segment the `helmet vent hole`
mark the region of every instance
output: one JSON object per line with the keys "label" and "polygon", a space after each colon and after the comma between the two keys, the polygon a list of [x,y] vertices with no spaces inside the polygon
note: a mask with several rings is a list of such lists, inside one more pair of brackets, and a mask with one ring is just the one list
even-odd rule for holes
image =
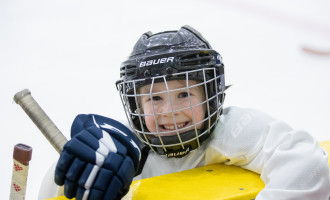
{"label": "helmet vent hole", "polygon": [[213,56],[211,54],[207,53],[199,53],[195,54],[192,54],[184,56],[180,58],[181,66],[188,66],[205,65],[210,65],[213,58]]}
{"label": "helmet vent hole", "polygon": [[129,75],[127,76],[133,75],[135,74],[135,70],[136,66],[134,65],[126,65],[120,68],[120,76],[122,76]]}

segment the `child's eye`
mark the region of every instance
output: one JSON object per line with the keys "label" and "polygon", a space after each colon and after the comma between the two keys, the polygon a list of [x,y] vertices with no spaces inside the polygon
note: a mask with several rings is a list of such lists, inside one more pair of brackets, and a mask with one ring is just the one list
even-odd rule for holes
{"label": "child's eye", "polygon": [[181,98],[185,98],[189,96],[190,95],[186,92],[183,92],[179,93],[178,97]]}
{"label": "child's eye", "polygon": [[153,96],[152,99],[154,101],[159,101],[163,99],[159,96]]}

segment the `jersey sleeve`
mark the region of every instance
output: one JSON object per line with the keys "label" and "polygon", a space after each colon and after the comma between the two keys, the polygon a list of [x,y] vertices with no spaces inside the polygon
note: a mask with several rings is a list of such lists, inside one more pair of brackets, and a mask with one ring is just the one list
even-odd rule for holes
{"label": "jersey sleeve", "polygon": [[223,162],[229,165],[235,165],[259,173],[261,178],[265,184],[264,188],[258,195],[256,199],[260,200],[291,199],[328,199],[330,190],[328,158],[327,152],[319,146],[317,140],[305,131],[299,130],[294,130],[284,122],[277,120],[266,114],[257,110],[232,107],[225,110],[223,115],[218,125],[215,130],[214,137],[208,149],[209,153],[206,154],[206,164],[210,164],[218,162]]}
{"label": "jersey sleeve", "polygon": [[328,199],[330,190],[328,158],[327,152],[319,146],[317,140],[305,131],[294,130],[285,123],[280,121],[273,121],[268,126],[263,144],[260,150],[250,162],[242,167],[253,171],[257,169],[259,171],[260,169],[261,178],[265,184],[265,188],[259,193],[256,199],[270,200],[275,199]]}

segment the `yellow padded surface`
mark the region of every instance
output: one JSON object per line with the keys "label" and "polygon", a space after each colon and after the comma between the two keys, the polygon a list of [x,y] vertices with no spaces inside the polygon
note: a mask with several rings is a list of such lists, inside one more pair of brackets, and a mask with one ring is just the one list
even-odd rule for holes
{"label": "yellow padded surface", "polygon": [[[68,200],[70,199],[67,199],[67,198],[63,196],[58,196],[60,197],[49,198],[51,199],[45,199],[48,200]],[[75,198],[71,199],[71,200],[75,200]]]}
{"label": "yellow padded surface", "polygon": [[328,163],[330,167],[330,156],[329,158],[330,150],[330,140],[326,141],[323,141],[319,143],[320,146],[327,151],[328,155]]}
{"label": "yellow padded surface", "polygon": [[210,200],[221,199],[233,199],[249,200],[254,198],[260,190],[264,187],[264,183],[260,179],[258,174],[252,172],[235,166],[229,166],[222,164],[214,164],[185,171],[154,177],[133,182],[130,191],[123,199],[128,200],[157,199],[184,199],[195,200],[206,199]]}
{"label": "yellow padded surface", "polygon": [[[255,198],[258,193],[263,189],[264,185],[258,174],[235,166],[229,166],[222,164],[214,164],[207,166],[170,174],[134,181],[131,186],[129,193],[122,199],[127,200],[143,200],[166,199],[177,199],[186,200],[184,199],[195,200],[205,199],[212,200],[238,200],[236,199],[245,200],[250,200]],[[329,154],[330,150],[330,140],[319,143],[321,147],[325,149]],[[52,198],[48,200],[68,200],[63,196]],[[330,159],[328,158],[329,166],[330,164]]]}
{"label": "yellow padded surface", "polygon": [[[222,164],[215,164],[184,171],[135,181],[131,185],[129,193],[122,199],[127,200],[143,200],[166,199],[184,199],[195,200],[206,199],[210,200],[221,199],[231,200],[238,199],[242,200],[246,199],[248,200],[253,199],[264,186],[264,184],[256,173],[234,166],[229,166]],[[51,200],[67,200],[64,196],[48,199]]]}

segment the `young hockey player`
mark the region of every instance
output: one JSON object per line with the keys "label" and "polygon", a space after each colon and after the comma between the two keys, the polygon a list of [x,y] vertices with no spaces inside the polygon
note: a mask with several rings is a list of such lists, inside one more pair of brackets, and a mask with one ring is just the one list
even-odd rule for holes
{"label": "young hockey player", "polygon": [[256,199],[260,200],[283,199],[328,199],[330,186],[327,154],[313,137],[304,131],[293,130],[285,123],[257,110],[234,107],[223,108],[225,93],[224,65],[222,58],[198,32],[189,26],[184,26],[177,31],[170,31],[153,34],[149,32],[141,35],[128,59],[122,63],[120,70],[121,79],[116,83],[131,130],[117,121],[97,115],[79,115],[72,124],[71,140],[66,144],[57,164],[55,172],[55,182],[59,185],[64,185],[64,192],[67,197],[79,199],[119,199],[126,194],[133,178],[141,179],[181,171],[216,163],[239,166],[260,174],[265,186]]}

